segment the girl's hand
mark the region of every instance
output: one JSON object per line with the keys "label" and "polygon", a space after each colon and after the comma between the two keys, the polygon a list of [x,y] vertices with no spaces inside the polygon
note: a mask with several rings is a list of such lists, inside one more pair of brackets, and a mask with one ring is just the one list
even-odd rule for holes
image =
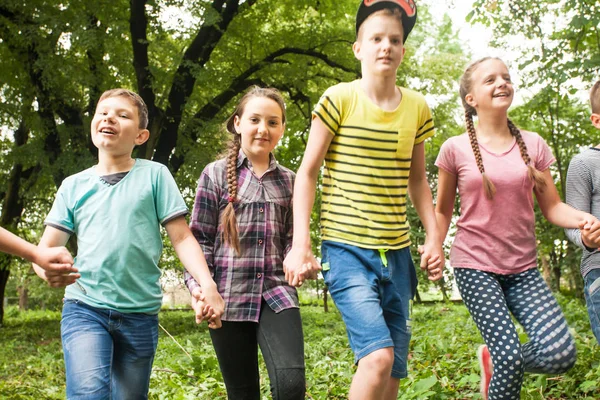
{"label": "girl's hand", "polygon": [[581,232],[581,236],[582,240],[586,247],[596,249],[600,247],[600,222],[594,217],[590,215],[591,218],[587,218],[583,220],[579,223],[579,228]]}
{"label": "girl's hand", "polygon": [[209,328],[213,329],[217,329],[222,326],[221,317],[224,312],[224,301],[219,293],[215,284],[214,284],[207,287],[203,285],[202,290],[203,299],[211,308],[211,312],[209,313],[208,324]]}
{"label": "girl's hand", "polygon": [[305,279],[317,279],[318,271],[322,269],[310,249],[305,250],[294,247],[292,248],[286,257],[283,263],[283,267],[285,275],[285,278],[290,286],[301,287]]}
{"label": "girl's hand", "polygon": [[200,288],[195,288],[192,293],[191,305],[195,312],[196,323],[199,324],[206,320],[208,320],[213,313],[214,313],[210,305],[206,304],[204,300],[204,296]]}
{"label": "girl's hand", "polygon": [[437,281],[442,277],[445,258],[443,251],[442,246],[431,242],[432,241],[426,241],[424,245],[418,246],[418,251],[421,255],[421,261],[420,266],[422,270],[427,270],[428,279],[432,281]]}

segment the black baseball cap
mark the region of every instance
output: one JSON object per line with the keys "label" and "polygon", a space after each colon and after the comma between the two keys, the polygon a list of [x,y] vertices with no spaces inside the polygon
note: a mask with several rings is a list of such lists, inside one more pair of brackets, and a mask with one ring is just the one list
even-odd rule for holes
{"label": "black baseball cap", "polygon": [[358,34],[359,29],[362,24],[371,14],[384,9],[392,9],[397,8],[401,10],[404,35],[403,41],[405,42],[409,34],[415,25],[417,17],[417,10],[415,2],[412,0],[362,0],[357,12],[356,19],[356,34]]}

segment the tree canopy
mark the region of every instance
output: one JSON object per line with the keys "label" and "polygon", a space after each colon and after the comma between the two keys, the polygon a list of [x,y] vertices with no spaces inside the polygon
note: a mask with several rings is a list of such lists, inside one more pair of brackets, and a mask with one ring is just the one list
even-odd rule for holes
{"label": "tree canopy", "polygon": [[[108,88],[123,87],[139,92],[149,107],[151,140],[136,150],[136,156],[161,162],[170,168],[190,206],[198,176],[205,165],[220,155],[228,138],[221,127],[242,92],[252,84],[279,88],[286,96],[288,119],[287,133],[276,151],[279,162],[296,171],[299,166],[310,126],[312,108],[327,86],[359,77],[361,70],[351,51],[354,35],[355,0],[140,0],[84,1],[4,0],[0,6],[0,68],[3,78],[0,84],[0,224],[35,242],[58,186],[65,177],[93,165],[97,153],[89,138],[89,126],[99,95]],[[487,24],[494,31],[495,44],[521,53],[517,67],[524,73],[524,86],[537,94],[510,114],[521,127],[539,132],[546,138],[557,158],[557,183],[562,189],[568,161],[584,143],[597,142],[598,136],[586,121],[587,105],[572,96],[577,88],[589,86],[600,68],[598,5],[592,0],[528,2],[474,0],[470,22]],[[437,135],[427,143],[427,172],[434,191],[437,169],[433,163],[443,140],[463,131],[457,81],[470,57],[449,16],[437,20],[431,15],[427,1],[419,4],[419,20],[407,43],[407,52],[398,74],[398,83],[425,93],[434,113]],[[559,272],[576,259],[574,249],[566,245],[561,230],[542,224],[539,233],[541,253]],[[0,258],[0,298],[11,272],[28,287],[29,266],[2,254]],[[422,243],[424,234],[414,210],[410,212],[414,243]],[[315,246],[319,239],[317,224],[313,223]],[[167,249],[164,265],[170,266],[171,254]]]}

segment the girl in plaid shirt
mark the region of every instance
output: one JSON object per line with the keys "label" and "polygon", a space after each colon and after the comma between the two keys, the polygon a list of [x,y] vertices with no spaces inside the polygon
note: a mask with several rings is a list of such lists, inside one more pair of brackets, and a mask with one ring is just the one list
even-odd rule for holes
{"label": "girl in plaid shirt", "polygon": [[[294,175],[292,171],[278,164],[272,152],[283,135],[285,127],[285,105],[280,93],[276,89],[252,87],[241,99],[237,107],[226,123],[227,131],[232,135],[227,156],[206,166],[200,177],[191,222],[191,229],[201,246],[218,289],[225,302],[222,329],[209,330],[230,399],[260,399],[260,390],[257,345],[261,349],[268,371],[273,399],[305,399],[305,370],[302,326],[296,289],[287,283],[283,269],[283,259],[291,247],[292,233],[292,194]],[[194,308],[198,309],[201,288],[186,271],[185,281],[192,295]]]}

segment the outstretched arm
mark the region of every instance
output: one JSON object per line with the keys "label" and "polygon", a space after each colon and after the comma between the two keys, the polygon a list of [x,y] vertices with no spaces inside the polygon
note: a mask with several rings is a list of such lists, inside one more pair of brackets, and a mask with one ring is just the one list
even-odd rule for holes
{"label": "outstretched arm", "polygon": [[435,213],[440,235],[441,238],[445,238],[448,232],[453,213],[455,201],[457,185],[457,177],[449,172],[442,168],[439,168],[438,176],[437,197]]}
{"label": "outstretched arm", "polygon": [[26,241],[4,229],[0,227],[0,251],[8,253],[23,258],[36,264],[46,270],[50,270],[63,273],[68,273],[78,271],[73,266],[73,259],[71,255],[65,247],[49,248],[38,247]]}
{"label": "outstretched arm", "polygon": [[309,276],[321,269],[312,253],[310,237],[310,218],[315,199],[315,191],[319,172],[333,136],[319,118],[315,117],[312,122],[309,138],[301,165],[296,175],[293,198],[293,235],[292,246],[283,263],[286,279],[291,286],[301,286],[305,275]]}
{"label": "outstretched arm", "polygon": [[[77,269],[73,267],[73,260],[70,254],[64,247],[70,236],[69,234],[51,226],[47,226],[41,239],[38,248],[44,256],[40,259],[33,261],[34,270],[38,276],[48,282],[51,287],[62,287],[67,286],[75,282],[81,275],[77,273]],[[55,268],[43,258],[53,254],[61,254],[61,265],[68,265],[68,267],[63,267],[54,263]],[[43,264],[37,264],[39,260]]]}
{"label": "outstretched arm", "polygon": [[428,276],[430,280],[439,280],[442,276],[444,261],[444,256],[442,248],[441,237],[438,228],[435,215],[432,196],[425,170],[425,160],[424,141],[414,146],[412,156],[411,167],[408,185],[408,191],[411,201],[415,208],[426,231],[426,237],[421,256],[421,268],[428,271]]}
{"label": "outstretched arm", "polygon": [[553,224],[563,228],[571,228],[590,229],[597,220],[593,215],[576,209],[562,202],[559,196],[549,169],[547,169],[543,172],[546,183],[544,189],[534,189],[538,203],[543,214],[548,221]]}
{"label": "outstretched arm", "polygon": [[[191,231],[186,222],[185,217],[181,216],[169,221],[165,225],[168,235],[175,250],[180,260],[186,269],[200,285],[202,289],[202,298],[212,308],[213,312],[209,319],[209,327],[213,328],[217,328],[221,327],[221,317],[224,311],[224,302],[218,291],[215,283],[212,278],[203,253],[201,248]],[[198,297],[197,300],[202,300]]]}

